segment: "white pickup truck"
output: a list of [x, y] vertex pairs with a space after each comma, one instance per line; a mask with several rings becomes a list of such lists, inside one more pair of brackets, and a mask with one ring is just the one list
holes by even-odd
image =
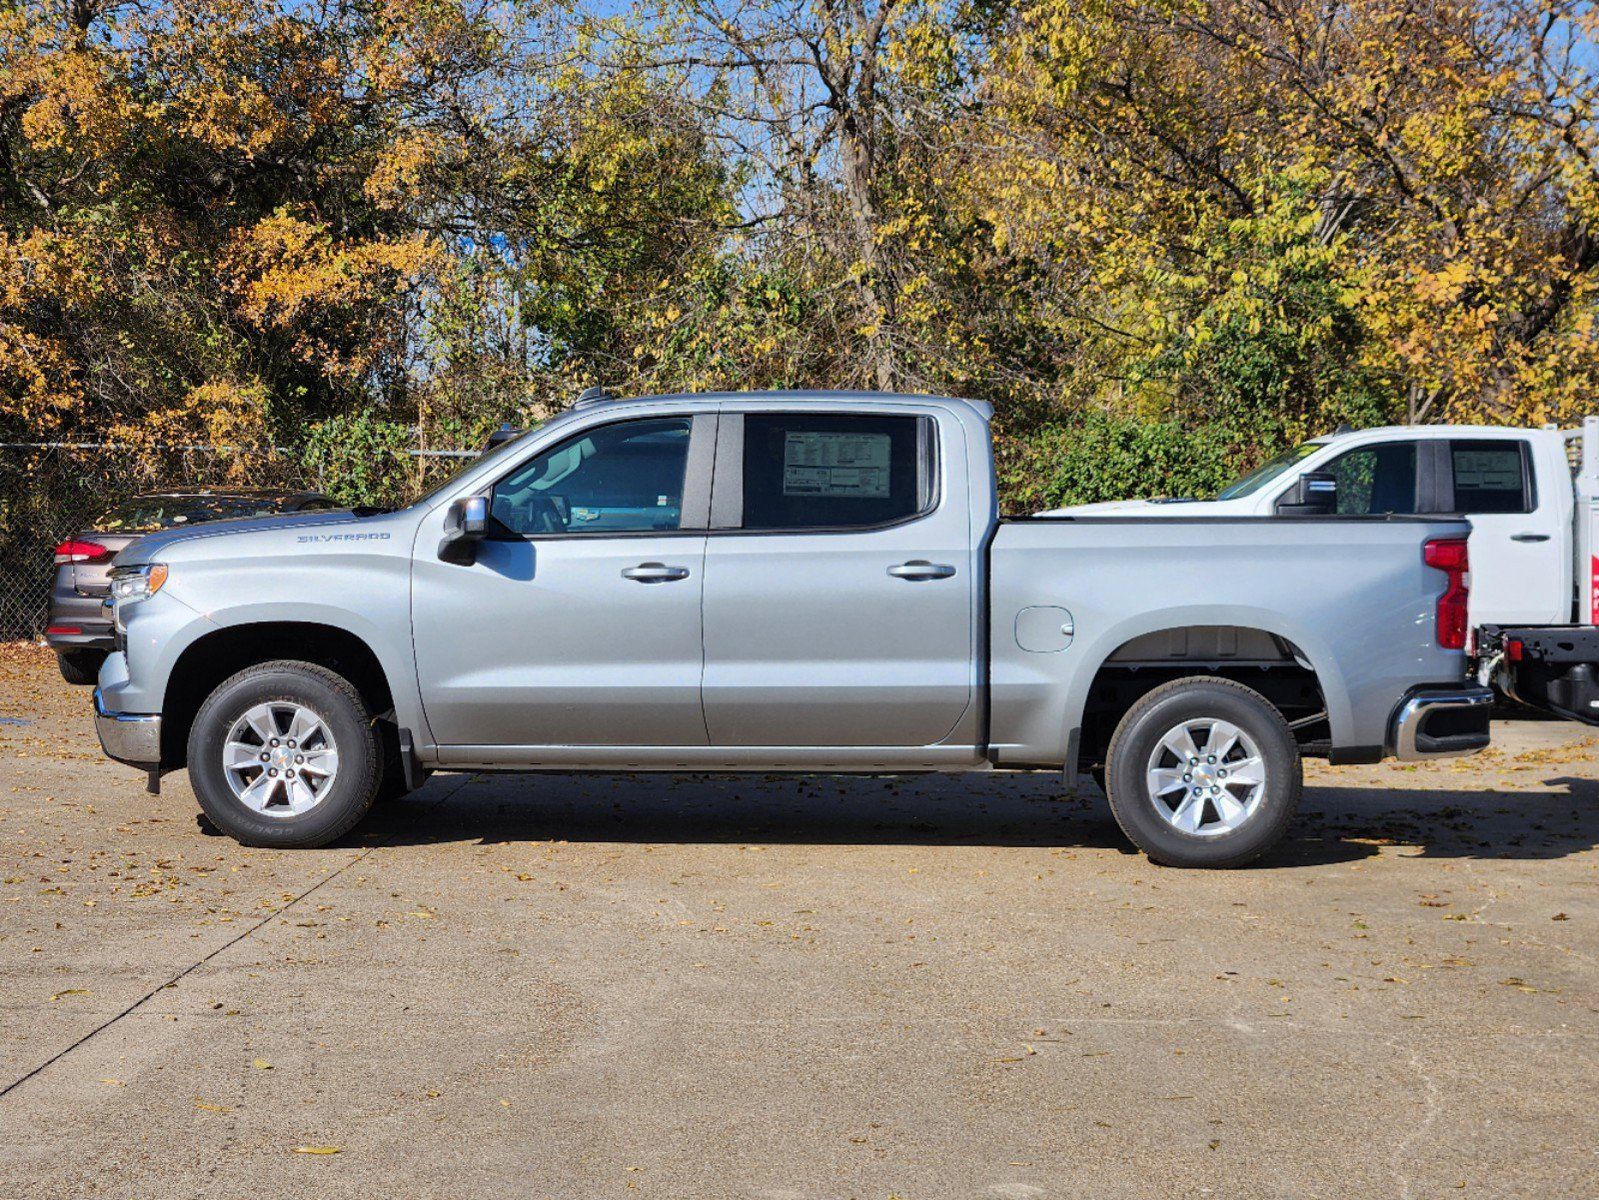
[[1465, 516], [1471, 523], [1469, 617], [1481, 676], [1515, 698], [1573, 719], [1599, 724], [1599, 417], [1588, 417], [1580, 429], [1491, 427], [1452, 425], [1388, 427], [1334, 433], [1297, 445], [1225, 488], [1214, 498], [1125, 501], [1064, 508], [1053, 515], [1261, 517], [1305, 512], [1359, 515]]

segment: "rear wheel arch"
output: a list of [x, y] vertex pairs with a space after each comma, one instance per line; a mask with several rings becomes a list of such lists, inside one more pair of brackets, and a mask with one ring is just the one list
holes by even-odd
[[1102, 764], [1120, 718], [1147, 694], [1176, 679], [1202, 675], [1242, 683], [1266, 698], [1295, 728], [1296, 739], [1307, 752], [1317, 752], [1330, 740], [1328, 696], [1336, 692], [1337, 678], [1286, 635], [1257, 625], [1176, 624], [1131, 636], [1106, 654], [1095, 667], [1077, 721], [1073, 760], [1066, 764], [1069, 775]]
[[174, 768], [186, 766], [189, 734], [195, 717], [208, 696], [225, 681], [245, 669], [268, 661], [293, 660], [324, 668], [349, 681], [372, 714], [386, 714], [394, 708], [394, 694], [389, 677], [376, 653], [362, 637], [346, 629], [324, 623], [275, 621], [229, 626], [204, 635], [183, 649], [168, 677], [162, 705], [162, 767]]
[[107, 651], [94, 649], [72, 648], [57, 651], [58, 667], [63, 678], [67, 683], [77, 686], [85, 686], [95, 684], [100, 667], [107, 657]]

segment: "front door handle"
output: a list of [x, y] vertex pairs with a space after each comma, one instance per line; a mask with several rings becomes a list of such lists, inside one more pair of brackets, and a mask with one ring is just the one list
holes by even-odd
[[1529, 543], [1544, 542], [1550, 540], [1550, 535], [1546, 533], [1523, 532], [1511, 536], [1511, 540], [1520, 543]]
[[955, 567], [951, 565], [934, 563], [924, 560], [912, 560], [905, 563], [890, 567], [887, 572], [892, 577], [916, 581], [934, 580], [952, 577], [957, 573]]
[[643, 583], [656, 583], [683, 580], [691, 574], [687, 567], [671, 566], [657, 562], [645, 562], [633, 567], [623, 569], [620, 574], [627, 579]]

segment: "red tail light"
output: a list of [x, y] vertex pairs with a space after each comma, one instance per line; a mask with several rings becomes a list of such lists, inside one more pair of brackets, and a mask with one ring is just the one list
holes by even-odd
[[95, 563], [110, 560], [113, 552], [108, 548], [98, 543], [90, 541], [68, 540], [57, 546], [54, 553], [54, 561], [57, 565], [68, 563]]
[[1438, 598], [1436, 606], [1436, 640], [1443, 649], [1461, 650], [1465, 648], [1468, 630], [1468, 580], [1469, 562], [1466, 538], [1431, 539], [1424, 544], [1424, 560], [1428, 566], [1444, 571], [1447, 578], [1447, 588]]

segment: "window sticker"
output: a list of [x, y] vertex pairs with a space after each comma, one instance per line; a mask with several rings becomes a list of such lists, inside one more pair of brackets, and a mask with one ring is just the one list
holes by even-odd
[[887, 498], [890, 494], [891, 439], [890, 435], [792, 431], [785, 434], [783, 494], [789, 496], [810, 496]]
[[1492, 490], [1519, 491], [1522, 486], [1521, 456], [1518, 450], [1503, 451], [1499, 450], [1476, 451], [1456, 450], [1454, 457], [1455, 486], [1467, 490]]

